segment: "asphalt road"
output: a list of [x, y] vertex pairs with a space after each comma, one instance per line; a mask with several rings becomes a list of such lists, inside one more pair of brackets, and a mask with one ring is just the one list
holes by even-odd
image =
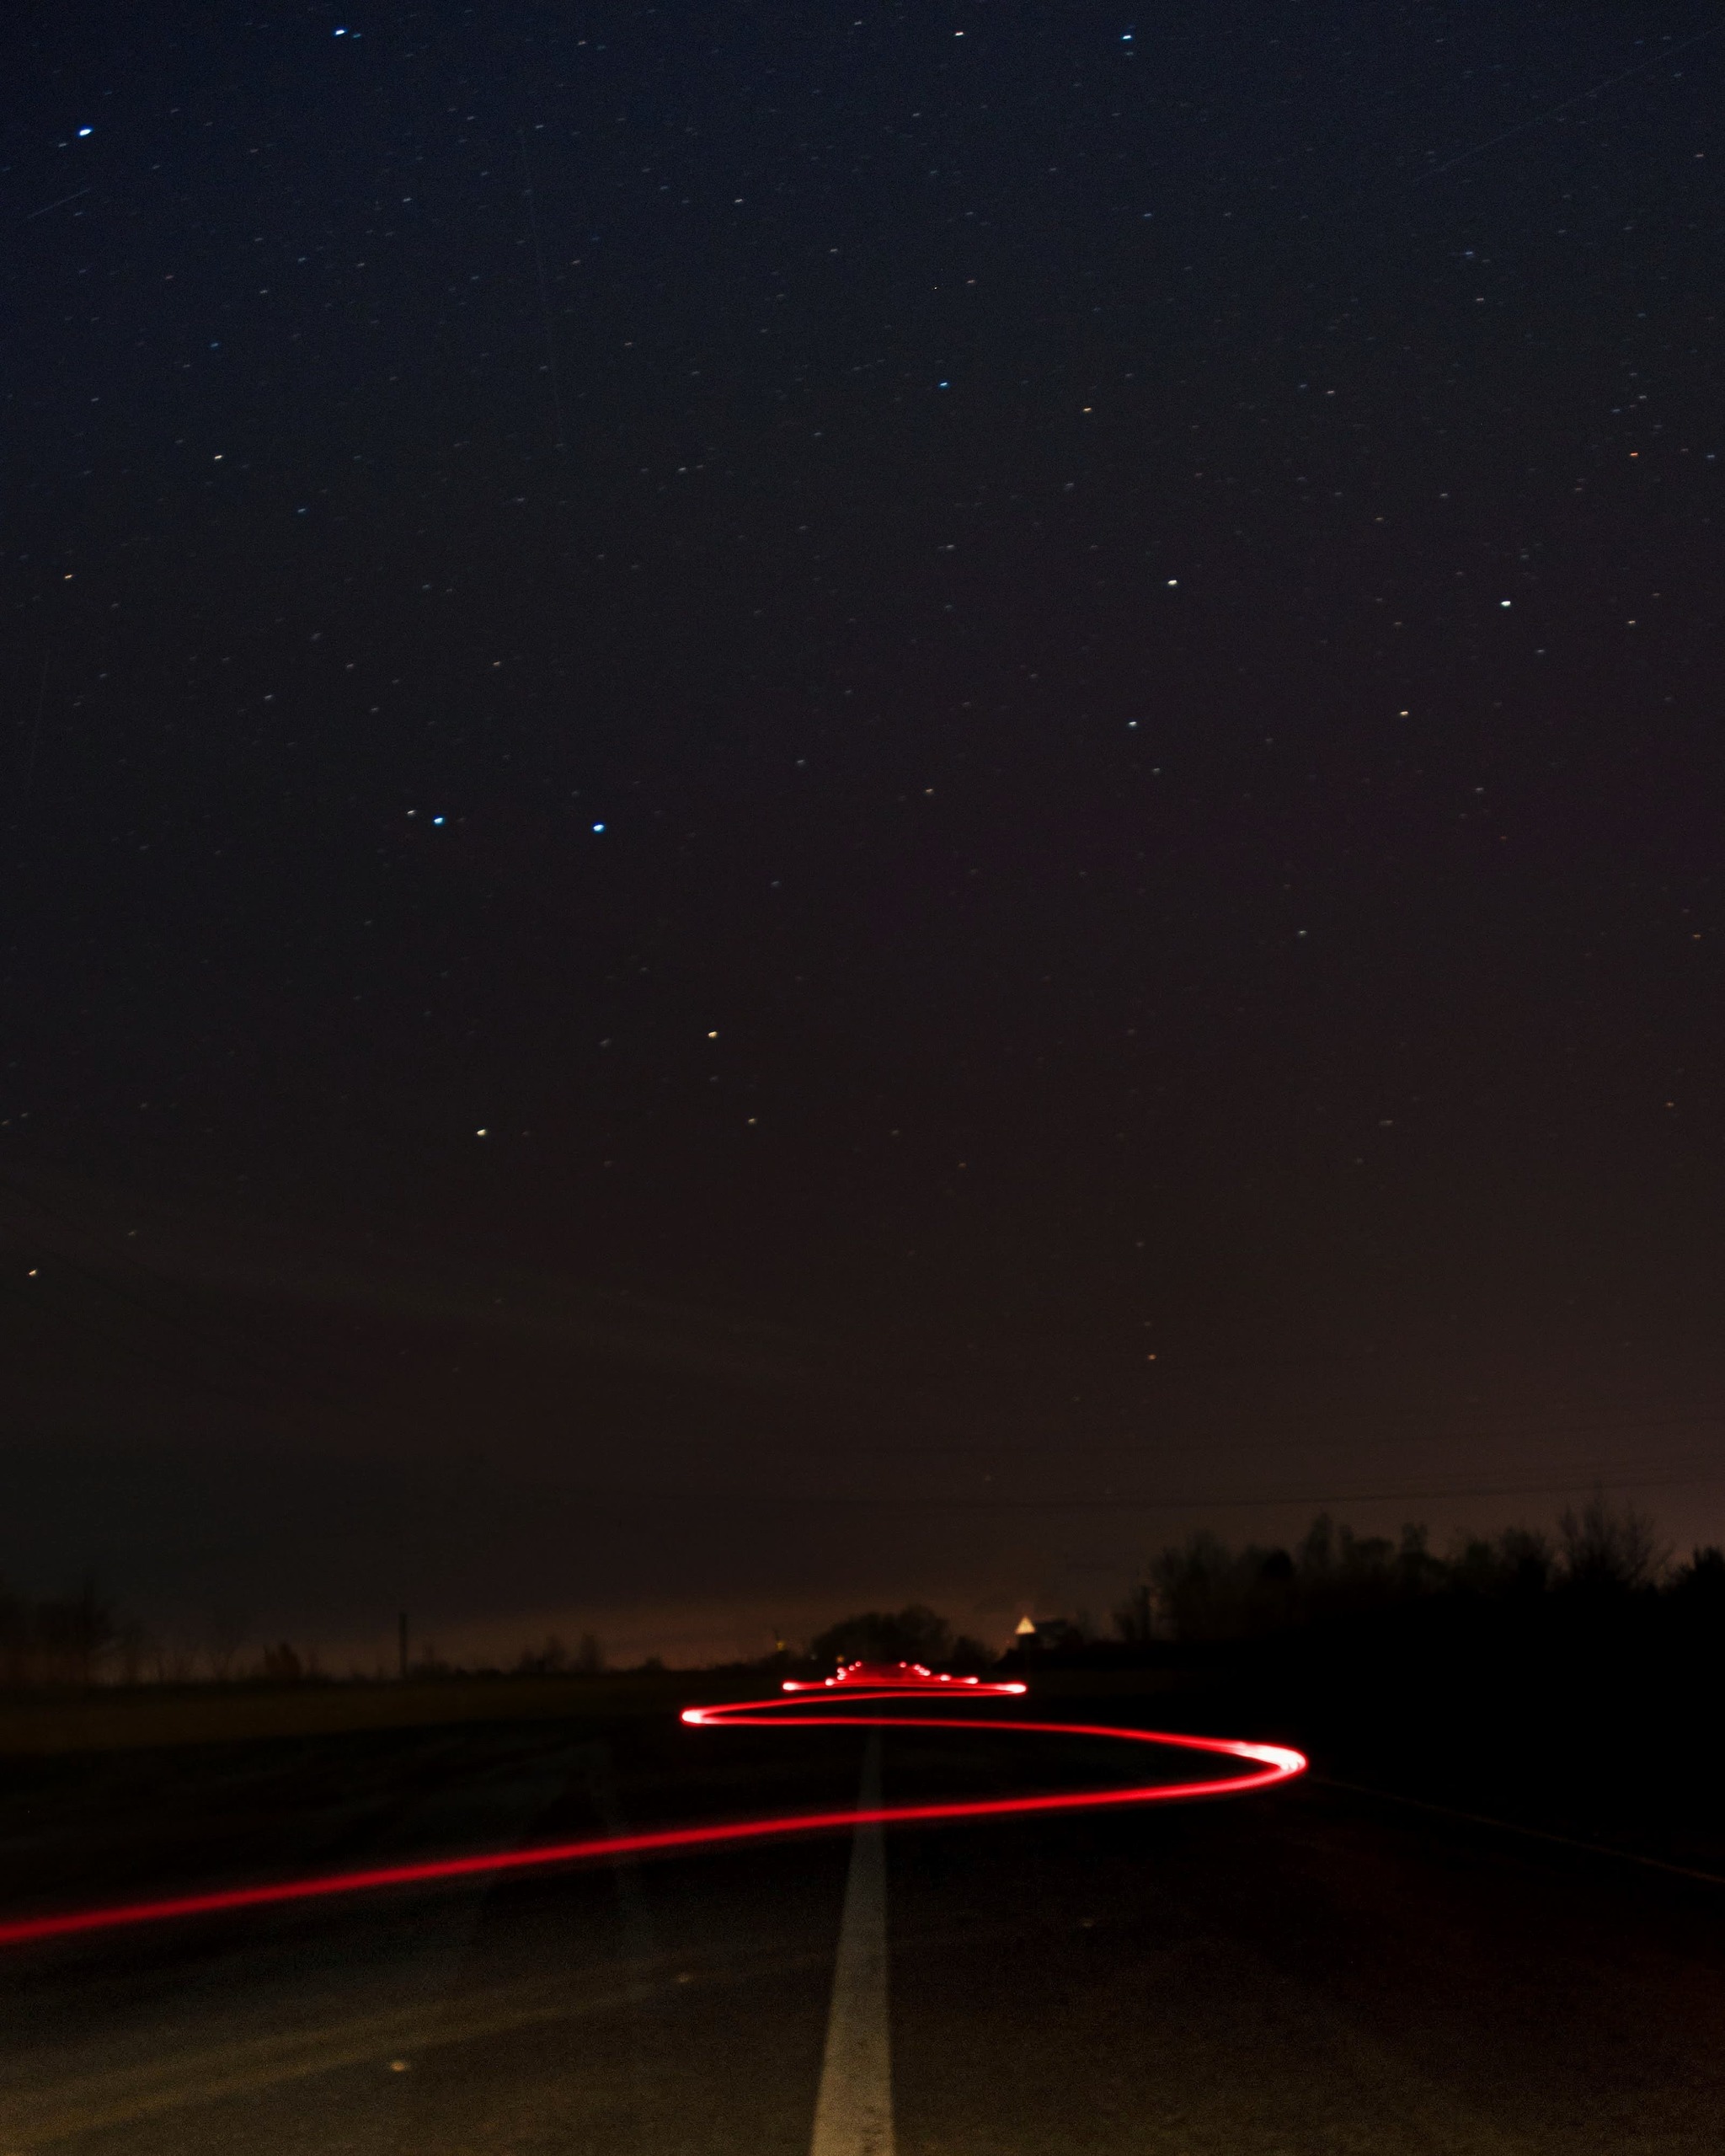
[[[889, 1832], [873, 1857], [840, 1837], [278, 1912], [14, 1952], [0, 1965], [0, 2156], [50, 2148], [87, 2156], [1306, 2156], [1422, 2152], [1717, 2152], [1725, 2140], [1725, 1893], [1394, 1809], [1311, 1783], [1231, 1803]], [[867, 1738], [695, 1732], [639, 1745], [557, 1731], [417, 1765], [400, 1802], [304, 1807], [307, 1842], [360, 1860], [489, 1840], [493, 1845], [858, 1790]], [[881, 1761], [886, 1799], [1023, 1779], [1033, 1757], [888, 1734]]]

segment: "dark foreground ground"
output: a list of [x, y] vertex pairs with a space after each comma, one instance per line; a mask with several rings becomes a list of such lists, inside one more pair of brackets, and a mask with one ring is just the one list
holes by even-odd
[[[1394, 1808], [1313, 1782], [1258, 1798], [1116, 1816], [894, 1832], [887, 1844], [895, 2105], [900, 2155], [1400, 2156], [1400, 2152], [1716, 2152], [1725, 2137], [1725, 1891]], [[242, 1918], [0, 1956], [0, 2156], [50, 2148], [87, 2156], [803, 2156], [809, 2148], [848, 1854], [836, 1838]], [[322, 1864], [338, 1865], [854, 1796], [863, 1739], [844, 1733], [691, 1732], [654, 1714], [612, 1722], [441, 1731], [129, 1759], [19, 1764], [0, 1811], [0, 1886], [12, 1910]], [[1112, 1763], [1077, 1752], [1056, 1763], [1032, 1740], [929, 1736], [886, 1739], [886, 1796], [1100, 1778]]]

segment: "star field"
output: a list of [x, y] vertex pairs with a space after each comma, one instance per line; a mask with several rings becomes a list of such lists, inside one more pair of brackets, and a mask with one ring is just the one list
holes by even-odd
[[[784, 1437], [815, 1506], [872, 1497], [907, 1443], [956, 1519], [981, 1490], [1251, 1507], [1283, 1496], [1435, 1490], [1428, 1514], [1484, 1517], [1498, 1485], [1669, 1486], [1673, 1520], [1717, 1522], [1720, 880], [1719, 545], [1722, 285], [1717, 27], [1704, 12], [87, 6], [1, 31], [0, 213], [11, 220], [1, 565], [8, 855], [0, 1174], [72, 1210], [80, 1236], [125, 1237], [135, 1212], [181, 1289], [191, 1220], [226, 1249], [289, 1238], [253, 1322], [338, 1274], [369, 1310], [408, 1250], [456, 1270], [455, 1303], [482, 1316], [494, 1276], [769, 1329], [762, 1367], [867, 1370], [852, 1407], [810, 1406]], [[777, 1487], [748, 1436], [703, 1436], [698, 1402], [639, 1410], [638, 1437], [569, 1404], [583, 1389], [487, 1363], [510, 1416], [558, 1425], [560, 1473], [613, 1486], [650, 1455], [652, 1488]], [[980, 1527], [891, 1559], [1060, 1582], [1188, 1522]], [[121, 1349], [75, 1398], [32, 1378], [14, 1418], [22, 1442], [121, 1442], [131, 1395]], [[331, 1444], [369, 1460], [422, 1411], [369, 1376]], [[0, 1262], [53, 1287], [24, 1200], [1, 1223]], [[499, 1474], [532, 1479], [551, 1439], [490, 1433]], [[191, 1349], [163, 1351], [172, 1388], [206, 1378]], [[866, 1573], [867, 1537], [841, 1521], [831, 1547]], [[146, 1451], [179, 1412], [137, 1410]], [[467, 1405], [426, 1444], [461, 1452]]]

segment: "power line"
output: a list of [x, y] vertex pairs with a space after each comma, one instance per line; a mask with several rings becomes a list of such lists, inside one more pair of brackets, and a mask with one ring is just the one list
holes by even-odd
[[92, 187], [86, 187], [26, 214], [20, 221], [29, 222], [48, 214], [53, 210], [82, 199], [93, 190]]
[[911, 1492], [897, 1496], [700, 1490], [628, 1490], [582, 1485], [535, 1485], [562, 1497], [621, 1506], [656, 1507], [744, 1508], [761, 1512], [806, 1510], [947, 1512], [1156, 1511], [1323, 1507], [1343, 1505], [1530, 1495], [1567, 1495], [1605, 1490], [1632, 1490], [1725, 1485], [1725, 1472], [1603, 1477], [1584, 1474], [1555, 1479], [1496, 1484], [1346, 1490], [1190, 1497], [1108, 1494], [1054, 1495], [1024, 1497], [945, 1496]]
[[1420, 184], [1481, 154], [1504, 141], [1548, 120], [1619, 83], [1648, 72], [1685, 49], [1717, 35], [1725, 25], [1722, 21], [1676, 43], [1644, 62], [1616, 74], [1576, 94], [1544, 113], [1538, 114], [1415, 176], [1414, 184]]

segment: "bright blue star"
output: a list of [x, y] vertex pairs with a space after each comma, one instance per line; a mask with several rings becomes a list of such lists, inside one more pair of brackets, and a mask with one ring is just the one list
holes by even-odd
[[607, 826], [602, 821], [595, 821], [591, 827], [592, 832], [596, 834], [602, 833], [606, 831]]

